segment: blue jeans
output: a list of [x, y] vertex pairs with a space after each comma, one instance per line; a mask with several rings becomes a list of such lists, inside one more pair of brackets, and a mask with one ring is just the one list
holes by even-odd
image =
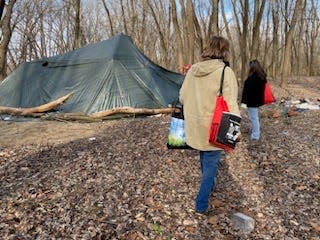
[[221, 157], [221, 151], [219, 150], [217, 151], [200, 151], [200, 160], [202, 177], [201, 182], [200, 188], [198, 194], [196, 198], [196, 211], [202, 213], [200, 212], [204, 212], [208, 209], [209, 205], [209, 198], [211, 194], [211, 193], [214, 189], [216, 182], [216, 178]]
[[248, 107], [247, 109], [248, 113], [248, 116], [250, 120], [252, 126], [251, 139], [258, 140], [259, 140], [260, 136], [260, 129], [259, 112], [259, 108], [257, 107]]

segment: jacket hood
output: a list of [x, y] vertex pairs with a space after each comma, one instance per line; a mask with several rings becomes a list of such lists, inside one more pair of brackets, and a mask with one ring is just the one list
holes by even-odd
[[216, 59], [212, 59], [214, 60], [208, 60], [196, 63], [197, 64], [194, 64], [190, 70], [191, 74], [196, 77], [202, 77], [208, 75], [224, 66], [224, 64], [222, 60]]

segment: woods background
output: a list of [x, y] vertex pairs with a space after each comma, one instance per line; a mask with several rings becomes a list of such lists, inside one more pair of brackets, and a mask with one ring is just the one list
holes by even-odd
[[231, 51], [230, 62], [239, 79], [243, 81], [246, 75], [248, 61], [255, 58], [259, 59], [265, 67], [269, 77], [281, 79], [281, 86], [286, 87], [290, 76], [315, 76], [320, 74], [319, 0], [160, 0], [61, 0], [0, 0], [0, 8], [2, 17], [0, 23], [0, 80], [2, 80], [21, 63], [63, 53], [85, 45], [107, 39], [118, 33], [122, 32], [132, 37], [134, 42], [144, 54], [163, 67], [175, 71], [181, 71], [183, 64], [193, 63], [199, 60], [199, 56], [209, 36], [216, 34], [226, 37], [231, 42]]

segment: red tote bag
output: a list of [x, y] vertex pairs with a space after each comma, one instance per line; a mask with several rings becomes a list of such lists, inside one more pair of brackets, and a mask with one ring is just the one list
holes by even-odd
[[214, 109], [212, 118], [209, 129], [209, 143], [221, 148], [228, 152], [234, 149], [237, 142], [237, 138], [240, 132], [240, 125], [241, 117], [235, 114], [229, 112], [228, 105], [224, 98], [222, 93], [224, 72], [224, 67], [221, 79], [219, 94], [216, 98], [216, 104]]
[[227, 103], [224, 98], [223, 96], [217, 96], [216, 99], [216, 104], [211, 123], [209, 134], [209, 143], [213, 144], [226, 150], [232, 150], [225, 146], [221, 145], [217, 142], [217, 138], [220, 127], [221, 122], [223, 114], [223, 112], [229, 112], [229, 109]]
[[223, 96], [217, 96], [216, 99], [216, 105], [214, 113], [212, 119], [210, 129], [209, 143], [214, 143], [215, 139], [216, 135], [217, 136], [221, 121], [223, 113], [224, 112], [228, 112], [229, 110], [226, 101], [225, 101]]
[[271, 85], [270, 86], [269, 82], [266, 82], [265, 86], [264, 95], [264, 104], [270, 104], [276, 102], [276, 100], [272, 92]]

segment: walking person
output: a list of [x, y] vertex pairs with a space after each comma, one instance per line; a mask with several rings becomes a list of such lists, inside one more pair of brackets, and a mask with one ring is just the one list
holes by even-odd
[[242, 94], [241, 106], [247, 109], [248, 116], [251, 124], [251, 137], [250, 137], [252, 141], [258, 141], [260, 138], [260, 128], [259, 107], [264, 105], [264, 95], [265, 85], [267, 81], [267, 75], [263, 68], [258, 60], [253, 60], [249, 62], [249, 67], [248, 76], [244, 83]]
[[[199, 213], [207, 213], [209, 210], [209, 198], [216, 184], [216, 180], [222, 149], [208, 143], [210, 125], [215, 104], [215, 99], [219, 92], [221, 75], [229, 54], [229, 42], [225, 38], [218, 36], [214, 36], [210, 38], [208, 43], [201, 55], [201, 61], [191, 66], [191, 68], [187, 73], [181, 88], [179, 98], [184, 107], [184, 112], [186, 139], [187, 144], [193, 148], [199, 150], [201, 170], [201, 181], [198, 193], [195, 202], [195, 210]], [[239, 110], [237, 101], [238, 87], [236, 78], [234, 72], [230, 67], [225, 67], [223, 95], [228, 103], [230, 112], [239, 114]]]

